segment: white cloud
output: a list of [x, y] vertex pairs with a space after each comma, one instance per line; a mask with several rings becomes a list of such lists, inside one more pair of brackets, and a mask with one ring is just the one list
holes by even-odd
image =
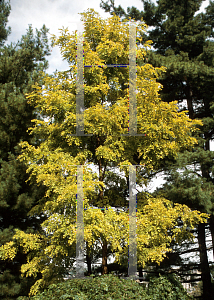
[[[11, 0], [11, 12], [10, 12], [8, 25], [12, 27], [12, 32], [8, 39], [8, 42], [15, 42], [25, 34], [29, 24], [32, 24], [33, 29], [40, 29], [44, 24], [50, 29], [50, 33], [57, 35], [59, 34], [59, 28], [68, 27], [71, 32], [76, 30], [76, 24], [72, 22], [79, 22], [81, 15], [77, 13], [85, 12], [89, 8], [94, 8], [99, 13], [102, 18], [109, 18], [110, 14], [105, 12], [100, 6], [101, 0], [82, 0], [80, 1], [64, 0], [59, 1], [55, 0], [39, 0], [35, 1], [23, 0]], [[63, 61], [60, 54], [59, 49], [54, 49], [51, 56], [48, 57], [50, 67], [47, 72], [51, 73], [55, 71], [56, 69], [60, 71], [66, 70], [68, 66], [67, 62]], [[115, 7], [121, 5], [126, 11], [128, 6], [133, 6], [141, 10], [143, 9], [143, 3], [139, 0], [122, 0], [115, 0]], [[208, 5], [208, 0], [203, 2], [203, 8]]]
[[[25, 34], [29, 24], [32, 24], [33, 29], [40, 29], [45, 24], [47, 28], [49, 28], [51, 34], [59, 35], [59, 28], [68, 27], [71, 32], [76, 30], [76, 25], [74, 22], [80, 21], [81, 16], [79, 13], [85, 12], [89, 8], [94, 8], [99, 13], [102, 18], [109, 18], [110, 14], [105, 12], [100, 6], [101, 0], [91, 0], [90, 2], [86, 0], [77, 1], [63, 0], [59, 1], [53, 0], [39, 0], [35, 1], [23, 0], [11, 0], [11, 12], [10, 12], [8, 25], [11, 26], [12, 32], [8, 39], [8, 42], [15, 42]], [[54, 49], [51, 56], [48, 57], [50, 67], [47, 72], [51, 73], [57, 70], [61, 71], [68, 69], [68, 63], [62, 60], [59, 49]], [[143, 6], [140, 0], [134, 0], [131, 4], [142, 10]], [[123, 1], [121, 6], [126, 9], [130, 5], [129, 1]], [[118, 6], [122, 2], [116, 1], [114, 6]]]

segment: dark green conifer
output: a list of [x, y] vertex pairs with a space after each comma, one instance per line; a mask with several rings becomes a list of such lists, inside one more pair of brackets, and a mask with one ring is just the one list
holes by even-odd
[[[8, 2], [1, 0], [0, 3], [0, 245], [10, 241], [14, 233], [14, 229], [18, 228], [25, 231], [32, 232], [40, 230], [40, 225], [43, 220], [34, 216], [29, 216], [28, 213], [32, 207], [36, 205], [44, 196], [44, 187], [37, 187], [36, 183], [31, 185], [26, 181], [29, 175], [26, 172], [26, 166], [15, 159], [21, 153], [18, 144], [21, 140], [26, 140], [32, 143], [38, 142], [35, 137], [28, 136], [27, 130], [31, 125], [31, 120], [38, 117], [34, 108], [27, 103], [25, 93], [30, 92], [32, 84], [36, 82], [43, 83], [38, 71], [44, 71], [49, 66], [45, 56], [50, 54], [47, 36], [48, 29], [44, 26], [34, 34], [31, 26], [17, 43], [6, 44], [7, 37], [11, 30], [6, 26], [11, 7]], [[21, 277], [21, 265], [26, 262], [26, 255], [20, 251], [14, 261], [0, 261], [0, 299], [4, 300], [15, 299], [20, 295], [28, 295], [29, 289], [36, 280], [32, 278], [25, 278]]]

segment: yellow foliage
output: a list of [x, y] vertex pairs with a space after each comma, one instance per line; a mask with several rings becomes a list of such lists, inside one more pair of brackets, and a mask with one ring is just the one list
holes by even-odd
[[[138, 133], [147, 133], [145, 137], [122, 136], [128, 129], [129, 73], [127, 68], [84, 68], [84, 97], [86, 109], [84, 113], [85, 133], [93, 133], [94, 140], [89, 138], [86, 144], [86, 137], [72, 136], [76, 128], [76, 78], [77, 66], [75, 33], [70, 33], [64, 28], [58, 38], [53, 36], [53, 40], [60, 48], [63, 58], [69, 62], [69, 72], [56, 72], [53, 77], [43, 73], [44, 85], [35, 84], [33, 93], [28, 95], [28, 101], [37, 108], [46, 121], [34, 120], [29, 132], [40, 136], [41, 144], [37, 146], [29, 145], [26, 141], [21, 142], [22, 152], [19, 159], [26, 162], [31, 179], [35, 175], [38, 184], [43, 183], [47, 188], [46, 199], [31, 210], [30, 214], [45, 212], [49, 218], [42, 224], [43, 232], [39, 235], [25, 233], [19, 230], [14, 236], [14, 241], [0, 246], [0, 259], [13, 259], [17, 252], [18, 247], [22, 247], [23, 251], [28, 254], [28, 263], [22, 266], [22, 272], [28, 276], [34, 276], [40, 272], [43, 277], [31, 288], [30, 295], [35, 294], [53, 279], [53, 269], [60, 264], [62, 258], [75, 256], [76, 224], [77, 165], [84, 165], [84, 207], [88, 208], [84, 213], [84, 238], [91, 248], [98, 239], [101, 243], [106, 240], [111, 246], [119, 263], [122, 255], [127, 255], [129, 237], [128, 212], [116, 213], [110, 206], [104, 213], [99, 209], [91, 208], [90, 193], [104, 189], [105, 185], [101, 176], [105, 172], [105, 168], [114, 162], [128, 175], [127, 165], [134, 165], [133, 154], [136, 150], [140, 154], [141, 163], [148, 171], [157, 168], [160, 160], [169, 155], [175, 157], [179, 151], [193, 147], [196, 142], [191, 133], [196, 130], [196, 125], [202, 125], [201, 121], [189, 119], [185, 112], [178, 113], [176, 102], [169, 103], [161, 102], [159, 96], [160, 84], [157, 80], [164, 68], [156, 68], [149, 64], [137, 65], [137, 109]], [[174, 205], [164, 198], [150, 199], [145, 206], [137, 210], [137, 240], [138, 262], [143, 266], [149, 261], [161, 262], [168, 251], [172, 240], [179, 242], [192, 236], [190, 229], [200, 222], [205, 222], [208, 215], [190, 210], [186, 205]], [[129, 64], [129, 25], [120, 23], [117, 15], [103, 21], [93, 9], [82, 14], [85, 19], [84, 63], [88, 65], [117, 64]], [[148, 40], [142, 48], [138, 47], [136, 52], [137, 58], [143, 61], [147, 50], [152, 42]], [[89, 167], [90, 160], [96, 162], [100, 169], [99, 178]], [[142, 23], [137, 25], [137, 36], [145, 31], [146, 25]], [[104, 108], [106, 98], [110, 103], [109, 109]], [[179, 217], [183, 226], [178, 226]], [[121, 248], [122, 242], [127, 245]]]
[[13, 260], [17, 253], [17, 250], [13, 241], [11, 241], [6, 244], [1, 246], [0, 249], [0, 259], [4, 260], [8, 259]]

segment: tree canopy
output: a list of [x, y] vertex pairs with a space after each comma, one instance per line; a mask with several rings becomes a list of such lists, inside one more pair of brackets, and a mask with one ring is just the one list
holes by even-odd
[[[114, 200], [104, 196], [105, 187], [104, 180], [113, 163], [128, 175], [128, 165], [136, 164], [132, 153], [137, 153], [141, 165], [137, 171], [137, 178], [141, 186], [146, 182], [139, 174], [139, 169], [148, 171], [157, 169], [161, 160], [166, 157], [176, 157], [177, 153], [193, 147], [197, 141], [191, 134], [197, 130], [196, 125], [202, 125], [201, 121], [190, 119], [185, 112], [179, 112], [176, 100], [170, 103], [162, 102], [159, 96], [161, 85], [156, 79], [166, 69], [162, 67], [154, 67], [147, 62], [141, 66], [137, 63], [137, 125], [138, 133], [146, 133], [146, 136], [123, 136], [128, 130], [128, 109], [129, 93], [128, 89], [129, 75], [126, 68], [91, 67], [84, 70], [85, 109], [84, 113], [85, 133], [93, 136], [74, 136], [76, 125], [76, 84], [75, 73], [77, 72], [76, 39], [75, 33], [69, 33], [68, 29], [62, 29], [58, 38], [53, 36], [53, 45], [60, 45], [62, 57], [69, 62], [70, 68], [65, 72], [57, 72], [52, 76], [42, 73], [43, 85], [35, 84], [34, 91], [27, 95], [29, 105], [33, 105], [43, 118], [33, 120], [34, 126], [29, 128], [30, 134], [37, 137], [40, 141], [39, 145], [33, 145], [26, 141], [21, 142], [22, 152], [18, 160], [25, 162], [30, 178], [35, 177], [38, 184], [43, 184], [47, 187], [46, 197], [31, 209], [30, 215], [46, 214], [47, 218], [42, 224], [43, 232], [37, 233], [28, 233], [17, 229], [12, 241], [0, 247], [0, 255], [2, 259], [14, 259], [20, 246], [28, 256], [27, 263], [22, 265], [21, 272], [27, 276], [43, 275], [30, 290], [33, 295], [49, 284], [63, 279], [65, 268], [72, 265], [75, 260], [76, 230], [76, 204], [77, 184], [76, 173], [77, 165], [84, 165], [84, 207], [87, 208], [84, 212], [85, 227], [84, 238], [90, 248], [99, 239], [102, 245], [103, 257], [107, 255], [107, 247], [111, 246], [113, 253], [120, 262], [121, 257], [128, 254], [128, 215], [127, 211], [113, 212]], [[138, 263], [143, 266], [150, 260], [160, 263], [170, 248], [170, 243], [173, 239], [177, 242], [192, 237], [191, 228], [199, 222], [205, 222], [208, 215], [193, 211], [185, 205], [178, 204], [174, 205], [164, 197], [154, 198], [144, 195], [138, 204], [137, 219], [137, 237]], [[92, 8], [82, 15], [84, 22], [84, 65], [129, 64], [129, 24], [121, 23], [117, 15], [103, 21]], [[144, 60], [151, 41], [146, 41], [143, 47], [136, 48], [137, 59]], [[137, 40], [142, 38], [138, 34], [145, 32], [146, 25], [142, 23], [137, 25]], [[99, 167], [99, 174], [94, 173], [90, 167], [91, 162]], [[124, 197], [121, 207], [128, 207], [127, 202]], [[103, 214], [99, 208], [104, 206], [108, 208]], [[180, 221], [183, 226], [179, 227]]]

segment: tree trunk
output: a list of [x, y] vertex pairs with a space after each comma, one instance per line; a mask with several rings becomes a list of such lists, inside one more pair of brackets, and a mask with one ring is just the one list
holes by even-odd
[[212, 215], [211, 214], [210, 221], [210, 230], [212, 239], [213, 253], [213, 261], [214, 259], [214, 216]]
[[[212, 286], [211, 280], [210, 269], [208, 261], [206, 245], [205, 226], [205, 224], [199, 224], [198, 229], [198, 237], [199, 245], [200, 257], [201, 267], [203, 286], [203, 299], [214, 299], [214, 292]], [[205, 164], [201, 164], [201, 166], [202, 176], [208, 180], [206, 181], [211, 181], [210, 174], [210, 168], [209, 164], [203, 163]], [[205, 134], [205, 139], [204, 150], [209, 151], [210, 151], [210, 144], [208, 136], [208, 135], [205, 131], [204, 136]], [[210, 222], [210, 230], [212, 230], [212, 227]], [[213, 236], [212, 239], [213, 241]]]
[[143, 281], [142, 277], [143, 277], [142, 267], [139, 267], [139, 277], [141, 279], [139, 279], [141, 283]]
[[90, 250], [88, 246], [88, 242], [86, 242], [86, 252], [87, 250], [86, 255], [87, 269], [88, 269], [87, 274], [87, 276], [90, 276], [92, 273], [91, 263], [91, 259]]
[[205, 225], [204, 223], [200, 223], [198, 226], [198, 239], [200, 255], [200, 263], [202, 275], [203, 289], [203, 300], [214, 300], [214, 295], [211, 280], [210, 270], [208, 261], [206, 245], [205, 229]]
[[103, 242], [102, 251], [102, 275], [106, 274], [108, 273], [107, 260], [107, 241], [105, 241]]
[[189, 113], [189, 117], [192, 119], [194, 119], [193, 103], [192, 102], [192, 94], [191, 85], [188, 83], [187, 82], [186, 91], [187, 105]]

